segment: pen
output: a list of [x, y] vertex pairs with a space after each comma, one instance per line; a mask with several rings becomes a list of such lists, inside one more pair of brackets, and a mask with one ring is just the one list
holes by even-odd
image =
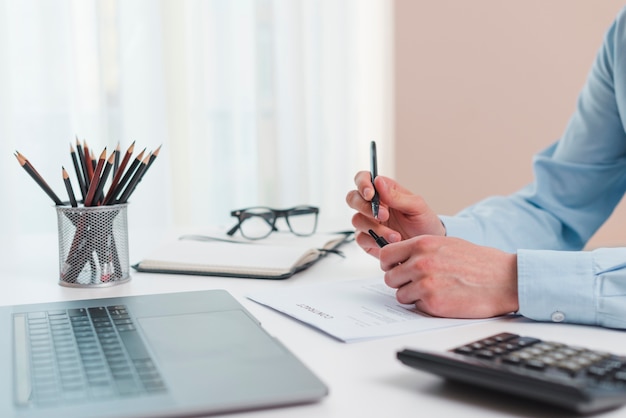
[[[374, 184], [374, 181], [377, 176], [377, 161], [376, 146], [375, 141], [371, 141], [370, 151], [371, 163], [371, 180], [373, 186]], [[371, 201], [372, 211], [373, 215], [377, 220], [379, 212], [379, 197], [377, 192], [375, 186], [374, 187], [374, 195]]]
[[378, 235], [371, 229], [369, 229], [368, 232], [374, 239], [378, 246], [382, 248], [383, 247], [388, 244], [387, 240], [383, 237]]

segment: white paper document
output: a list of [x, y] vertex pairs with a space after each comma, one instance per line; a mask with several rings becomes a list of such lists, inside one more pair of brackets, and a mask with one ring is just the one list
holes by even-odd
[[431, 317], [417, 311], [413, 305], [404, 305], [397, 302], [394, 290], [385, 285], [381, 277], [376, 278], [346, 281], [328, 282], [320, 284], [299, 286], [256, 292], [248, 297], [252, 300], [281, 312], [312, 326], [344, 342], [349, 342], [386, 337], [467, 324], [485, 320], [452, 319]]

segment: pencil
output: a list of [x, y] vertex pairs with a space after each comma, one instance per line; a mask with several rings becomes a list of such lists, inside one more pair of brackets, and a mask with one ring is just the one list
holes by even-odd
[[83, 139], [83, 149], [85, 161], [85, 165], [86, 171], [85, 170], [86, 179], [89, 179], [87, 183], [87, 191], [91, 188], [94, 171], [93, 161], [91, 155], [91, 153], [86, 141]]
[[106, 147], [102, 152], [99, 159], [90, 182], [90, 184], [87, 195], [85, 199], [84, 206], [92, 206], [94, 202], [95, 194], [99, 184], [99, 179], [105, 162], [106, 156]]
[[82, 171], [79, 165], [79, 162], [77, 157], [76, 152], [71, 143], [70, 146], [70, 152], [77, 179], [78, 181], [81, 194], [84, 202], [87, 190], [86, 189], [85, 182]]
[[[91, 179], [88, 173], [87, 166], [87, 162], [85, 158], [85, 153], [82, 146], [76, 137], [76, 146], [77, 152], [82, 170], [82, 172], [85, 184], [85, 197], [89, 188]], [[84, 203], [84, 198], [83, 201]]]
[[90, 149], [90, 154], [91, 166], [94, 171], [97, 165], [98, 160], [96, 158], [94, 151]]
[[68, 195], [70, 203], [72, 207], [77, 207], [77, 203], [73, 190], [69, 176], [67, 172], [63, 166], [62, 169], [62, 175]]
[[116, 147], [114, 151], [114, 162], [112, 175], [114, 178], [118, 170], [120, 162], [120, 145], [119, 140]]
[[128, 199], [146, 170], [151, 156], [151, 153], [142, 161], [140, 167], [138, 167], [132, 178], [122, 193], [122, 194], [116, 203], [126, 203]]
[[114, 174], [113, 179], [109, 187], [109, 189], [103, 201], [103, 205], [108, 205], [112, 200], [116, 189], [124, 173], [127, 164], [134, 151], [134, 140], [127, 150], [117, 170]]
[[109, 174], [114, 164], [115, 153], [112, 153], [106, 163], [103, 169], [99, 180], [94, 178], [94, 181], [98, 180], [98, 185], [94, 196], [93, 205], [98, 204], [102, 202], [104, 185], [106, 182]]
[[117, 198], [120, 194], [124, 188], [136, 171], [137, 167], [141, 164], [145, 150], [144, 149], [137, 155], [124, 175], [117, 185], [110, 199], [109, 204], [119, 203]]
[[18, 154], [24, 161], [25, 163], [25, 166], [29, 167], [30, 170], [43, 181], [43, 177], [40, 174], [30, 162], [24, 155], [17, 151], [16, 152], [15, 151], [17, 157]]
[[148, 163], [146, 170], [149, 169], [152, 164], [156, 158], [157, 158], [161, 148], [161, 144], [152, 154]]
[[32, 165], [27, 160], [23, 155], [16, 151], [15, 155], [19, 163], [24, 169], [57, 205], [63, 205], [62, 201], [58, 197], [50, 187]]
[[147, 164], [143, 169], [139, 175], [138, 179], [137, 180], [132, 187], [128, 192], [126, 198], [122, 200], [120, 197], [121, 203], [125, 203], [132, 194], [145, 175], [145, 174], [152, 164], [158, 155], [161, 147], [160, 145], [149, 157]]

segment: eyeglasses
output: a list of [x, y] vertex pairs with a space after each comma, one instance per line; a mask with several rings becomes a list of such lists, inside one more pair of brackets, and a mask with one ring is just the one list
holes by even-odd
[[278, 230], [275, 225], [278, 218], [284, 217], [290, 231], [297, 236], [307, 236], [311, 235], [316, 231], [319, 208], [312, 206], [298, 206], [291, 208], [282, 210], [265, 207], [254, 207], [232, 211], [230, 215], [238, 218], [238, 223], [226, 233], [231, 236], [239, 229], [243, 237], [253, 240], [265, 238], [273, 232]]

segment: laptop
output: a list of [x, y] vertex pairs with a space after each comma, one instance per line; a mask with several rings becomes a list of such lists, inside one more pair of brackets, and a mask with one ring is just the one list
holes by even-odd
[[203, 291], [134, 296], [0, 307], [0, 329], [4, 337], [0, 341], [0, 417], [149, 417], [215, 414], [316, 402], [328, 393], [327, 387], [300, 361], [276, 339], [268, 334], [248, 311], [224, 289]]

